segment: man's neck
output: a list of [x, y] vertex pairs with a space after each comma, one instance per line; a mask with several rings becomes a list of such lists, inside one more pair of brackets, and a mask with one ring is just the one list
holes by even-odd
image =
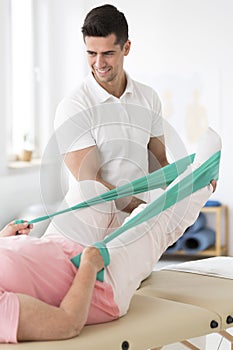
[[127, 82], [127, 80], [125, 72], [123, 72], [121, 77], [118, 77], [117, 80], [116, 80], [109, 82], [99, 82], [97, 81], [99, 85], [103, 88], [110, 94], [118, 98], [120, 98], [124, 92], [126, 88]]

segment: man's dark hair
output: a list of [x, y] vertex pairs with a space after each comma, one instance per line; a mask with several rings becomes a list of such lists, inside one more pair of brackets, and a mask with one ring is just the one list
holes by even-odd
[[117, 8], [112, 5], [106, 4], [107, 5], [100, 6], [93, 9], [88, 13], [84, 21], [84, 26], [83, 24], [82, 30], [84, 41], [86, 36], [101, 37], [106, 37], [111, 34], [116, 34], [116, 40], [115, 44], [119, 44], [123, 49], [123, 46], [128, 39], [128, 25], [125, 17], [123, 13], [117, 10]]

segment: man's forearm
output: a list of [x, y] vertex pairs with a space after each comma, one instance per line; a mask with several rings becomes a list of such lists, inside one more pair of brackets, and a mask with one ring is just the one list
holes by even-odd
[[[102, 178], [101, 171], [101, 165], [98, 150], [96, 146], [92, 146], [85, 149], [68, 153], [64, 156], [64, 160], [68, 168], [76, 179], [79, 181], [86, 180], [93, 180], [97, 181], [101, 183], [110, 190], [114, 189], [115, 186], [106, 181]], [[132, 197], [127, 197], [116, 200], [116, 205], [117, 209], [125, 212], [130, 213], [139, 205], [144, 202], [137, 198], [130, 196]]]
[[[134, 196], [128, 196], [126, 197], [120, 198], [116, 200], [115, 201], [117, 209], [123, 211], [127, 213], [130, 213], [140, 205], [140, 204], [145, 203], [144, 201]], [[102, 177], [98, 175], [96, 179], [97, 181], [101, 183], [110, 190], [114, 189], [116, 187], [102, 179]]]

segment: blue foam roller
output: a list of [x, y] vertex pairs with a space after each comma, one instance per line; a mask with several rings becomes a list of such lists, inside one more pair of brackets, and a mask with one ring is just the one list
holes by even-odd
[[206, 229], [203, 229], [198, 232], [189, 233], [184, 236], [182, 242], [182, 248], [186, 253], [190, 254], [194, 254], [198, 252], [202, 251], [210, 247], [215, 244], [216, 235], [214, 231], [208, 228], [204, 228]]
[[167, 254], [175, 252], [182, 249], [182, 238], [184, 237], [182, 237], [178, 239], [174, 244], [167, 248], [166, 252]]
[[205, 214], [204, 214], [201, 212], [198, 217], [197, 219], [192, 226], [189, 227], [188, 230], [189, 233], [194, 232], [198, 232], [203, 229], [205, 228], [207, 220]]

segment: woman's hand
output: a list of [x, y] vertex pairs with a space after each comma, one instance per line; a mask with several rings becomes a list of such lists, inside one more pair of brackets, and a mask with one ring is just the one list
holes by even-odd
[[31, 223], [29, 226], [27, 221], [23, 222], [25, 223], [15, 224], [14, 221], [12, 221], [3, 228], [0, 232], [0, 237], [14, 236], [16, 233], [20, 235], [23, 234], [28, 235], [33, 227], [33, 226]]
[[81, 261], [81, 265], [86, 263], [90, 264], [95, 268], [97, 272], [103, 269], [104, 267], [104, 262], [102, 257], [98, 249], [92, 246], [85, 248], [83, 252], [82, 251]]

